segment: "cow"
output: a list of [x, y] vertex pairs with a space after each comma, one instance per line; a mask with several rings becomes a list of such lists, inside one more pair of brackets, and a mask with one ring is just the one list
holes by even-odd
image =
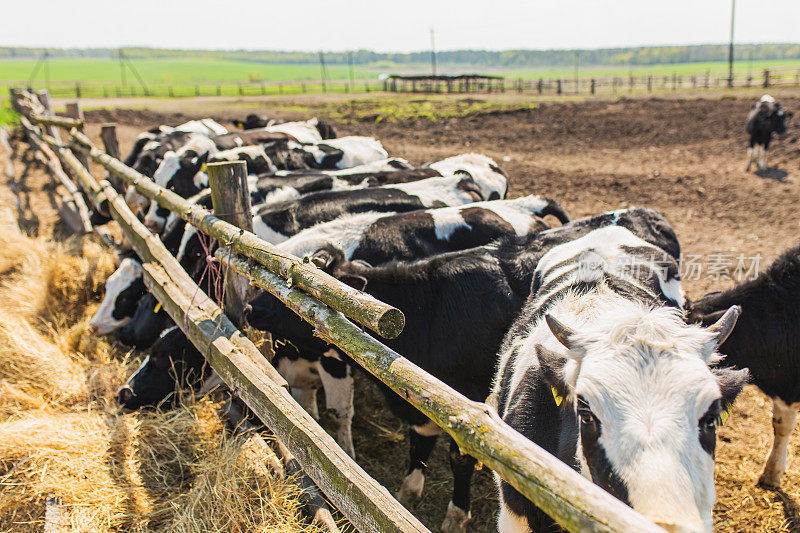
[[[599, 486], [670, 532], [711, 532], [714, 500], [714, 456], [717, 428], [747, 380], [747, 371], [715, 366], [721, 356], [716, 351], [732, 330], [741, 309], [733, 305], [708, 329], [684, 322], [684, 301], [678, 270], [679, 246], [673, 230], [663, 230], [654, 244], [634, 230], [617, 225], [600, 228], [550, 249], [538, 260], [530, 295], [502, 343], [492, 394], [488, 402], [512, 428], [594, 481]], [[502, 533], [551, 530], [555, 523], [502, 478], [496, 477], [500, 493], [498, 528]]]
[[346, 261], [361, 260], [373, 265], [396, 261], [408, 261], [482, 245], [509, 235], [524, 235], [550, 228], [541, 218], [552, 214], [563, 224], [570, 221], [568, 213], [553, 200], [532, 195], [516, 199], [479, 202], [458, 206], [398, 213], [369, 212], [344, 216], [303, 230], [279, 245], [281, 249], [299, 257], [311, 256], [321, 249], [337, 248]]
[[[224, 135], [228, 133], [225, 128], [211, 119], [194, 120], [174, 127], [164, 126], [153, 128], [139, 135], [132, 150], [123, 162], [128, 166], [148, 177], [152, 177], [166, 154], [178, 150], [192, 139], [199, 136], [206, 137]], [[126, 192], [126, 201], [133, 211], [137, 213], [146, 209], [149, 204], [149, 200], [137, 192], [134, 187], [129, 186]]]
[[268, 119], [268, 117], [251, 113], [247, 115], [245, 119], [243, 120], [236, 119], [232, 121], [236, 127], [243, 130], [261, 128], [277, 123], [273, 120]]
[[491, 170], [473, 176], [462, 174], [426, 179], [418, 181], [371, 188], [339, 191], [326, 191], [308, 194], [296, 199], [254, 207], [254, 232], [261, 238], [274, 244], [280, 243], [303, 229], [318, 223], [329, 221], [344, 215], [371, 211], [388, 212], [406, 212], [420, 209], [461, 205], [474, 202], [502, 198], [507, 190], [506, 177]]
[[[175, 390], [175, 382], [193, 384], [201, 381], [210, 374], [206, 360], [176, 325], [162, 332], [151, 348], [149, 355], [116, 394], [117, 403], [129, 409], [137, 409], [145, 406], [160, 405], [170, 405], [173, 398], [172, 394]], [[164, 387], [171, 387], [167, 393], [161, 394]]]
[[749, 171], [754, 161], [758, 156], [758, 167], [761, 171], [766, 169], [766, 156], [773, 134], [785, 134], [787, 122], [792, 118], [792, 113], [786, 112], [776, 100], [771, 95], [764, 95], [753, 107], [747, 117], [745, 129], [749, 136], [748, 160], [747, 171]]
[[[109, 334], [121, 328], [128, 329], [123, 335], [129, 345], [140, 347], [145, 347], [150, 344], [144, 344], [140, 341], [133, 341], [132, 330], [136, 327], [134, 317], [142, 313], [139, 309], [141, 305], [140, 300], [147, 294], [143, 279], [143, 271], [140, 259], [132, 253], [124, 257], [116, 271], [106, 280], [104, 297], [99, 307], [90, 320], [88, 326], [90, 331], [100, 334]], [[168, 251], [181, 257], [181, 248], [185, 231], [183, 222], [172, 224], [162, 237], [163, 242]], [[181, 265], [188, 271], [192, 269], [193, 264], [197, 262], [197, 257], [193, 257], [181, 261]]]
[[774, 440], [758, 483], [764, 488], [779, 488], [787, 464], [789, 439], [795, 426], [800, 402], [800, 359], [800, 338], [797, 333], [800, 322], [800, 244], [786, 251], [768, 268], [753, 279], [745, 281], [727, 290], [708, 294], [689, 305], [688, 320], [706, 326], [716, 321], [732, 305], [740, 306], [743, 312], [736, 327], [726, 341], [719, 346], [719, 352], [725, 355], [722, 365], [750, 369], [752, 383], [772, 399]]
[[134, 315], [140, 298], [145, 294], [145, 288], [143, 278], [143, 272], [141, 264], [137, 259], [130, 257], [125, 257], [117, 269], [105, 282], [105, 294], [101, 304], [89, 321], [88, 327], [91, 332], [99, 334], [108, 334], [128, 323]]
[[[391, 263], [373, 267], [359, 261], [335, 261], [326, 265], [326, 272], [404, 311], [407, 322], [404, 332], [395, 339], [384, 341], [387, 345], [471, 399], [481, 401], [487, 397], [501, 341], [516, 318], [531, 290], [534, 271], [541, 255], [558, 244], [572, 241], [598, 227], [610, 226], [635, 229], [645, 242], [659, 242], [665, 233], [675, 235], [660, 215], [649, 210], [633, 208], [572, 222], [560, 227], [521, 237], [512, 236], [482, 247], [440, 255], [414, 262]], [[345, 355], [314, 335], [313, 327], [301, 320], [272, 295], [264, 293], [253, 300], [245, 314], [250, 326], [272, 332], [277, 363], [301, 357], [309, 361], [319, 360], [324, 375], [339, 376], [339, 380], [351, 380]], [[379, 384], [393, 413], [409, 423], [412, 454], [408, 472], [397, 497], [407, 504], [421, 496], [427, 462], [440, 430], [399, 396]], [[475, 464], [474, 458], [460, 454], [456, 445], [451, 443], [451, 464], [455, 477], [454, 491], [443, 529], [447, 531], [462, 531], [469, 518], [470, 499], [469, 483]], [[679, 253], [676, 241], [668, 250]], [[353, 416], [345, 411], [336, 414]]]

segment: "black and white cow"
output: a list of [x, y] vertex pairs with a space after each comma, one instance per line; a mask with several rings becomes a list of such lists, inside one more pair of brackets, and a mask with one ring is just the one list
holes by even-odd
[[776, 100], [771, 95], [764, 95], [748, 114], [746, 124], [746, 130], [749, 135], [748, 159], [747, 170], [749, 171], [754, 160], [758, 157], [758, 167], [760, 171], [766, 169], [766, 156], [773, 134], [785, 134], [787, 124], [793, 113], [786, 112]]
[[143, 273], [141, 262], [131, 257], [126, 257], [121, 262], [119, 268], [105, 281], [105, 293], [101, 304], [89, 321], [88, 326], [91, 332], [99, 334], [108, 334], [128, 323], [134, 315], [140, 299], [146, 291], [143, 279]]
[[[664, 231], [653, 244], [636, 231], [616, 225], [602, 228], [548, 250], [538, 262], [530, 295], [521, 313], [503, 341], [491, 401], [506, 423], [665, 529], [682, 533], [712, 532], [712, 511], [715, 499], [714, 458], [717, 426], [747, 380], [747, 371], [714, 367], [720, 357], [716, 350], [731, 332], [740, 309], [732, 306], [708, 329], [685, 323], [682, 309], [683, 299], [678, 270], [678, 244], [673, 230]], [[506, 482], [497, 477], [502, 502], [497, 526], [502, 533], [550, 530], [554, 522]]]
[[541, 218], [552, 214], [563, 224], [570, 220], [566, 211], [553, 200], [531, 195], [517, 199], [479, 202], [458, 206], [399, 213], [369, 212], [344, 216], [329, 222], [318, 224], [302, 231], [278, 245], [281, 249], [299, 257], [309, 256], [322, 249], [339, 248], [344, 261], [361, 260], [373, 265], [396, 261], [408, 261], [487, 244], [493, 240], [511, 235], [521, 236], [550, 228]]
[[768, 488], [778, 488], [787, 465], [789, 440], [796, 423], [800, 400], [800, 335], [800, 246], [795, 246], [784, 253], [767, 269], [754, 279], [739, 284], [726, 291], [707, 294], [690, 305], [689, 321], [708, 325], [713, 323], [731, 306], [736, 305], [742, 307], [742, 314], [733, 332], [719, 348], [719, 352], [725, 355], [722, 365], [750, 369], [751, 381], [773, 400], [774, 441], [758, 484]]
[[309, 194], [293, 200], [264, 205], [254, 209], [254, 231], [261, 238], [276, 245], [302, 230], [315, 224], [332, 220], [344, 215], [371, 211], [384, 212], [405, 212], [428, 208], [462, 205], [480, 201], [503, 198], [507, 189], [506, 176], [490, 171], [472, 176], [462, 174], [426, 179], [418, 181], [371, 188], [339, 191], [326, 191]]
[[[172, 394], [176, 391], [176, 383], [187, 385], [201, 382], [210, 372], [205, 359], [177, 326], [173, 326], [163, 332], [152, 346], [150, 353], [138, 368], [116, 394], [116, 398], [119, 404], [129, 409], [136, 409], [147, 406], [168, 405], [173, 398]], [[161, 392], [168, 388], [166, 393]]]
[[[659, 242], [671, 229], [659, 215], [647, 209], [630, 209], [580, 220], [562, 226], [523, 237], [512, 237], [489, 245], [408, 263], [393, 263], [373, 268], [359, 261], [329, 263], [325, 270], [334, 276], [404, 311], [407, 321], [404, 332], [395, 339], [385, 341], [387, 345], [475, 401], [485, 399], [496, 367], [496, 354], [504, 336], [520, 311], [530, 291], [534, 272], [540, 257], [553, 246], [574, 240], [598, 227], [634, 228], [646, 242]], [[252, 326], [272, 332], [277, 361], [301, 358], [311, 361], [319, 360], [326, 373], [341, 380], [351, 380], [345, 355], [314, 335], [313, 328], [299, 318], [272, 295], [264, 293], [252, 301], [248, 319]], [[397, 496], [407, 503], [421, 496], [428, 459], [440, 430], [423, 415], [390, 390], [383, 387], [391, 411], [413, 426], [410, 432], [412, 455], [408, 473]], [[452, 443], [451, 464], [455, 477], [453, 499], [448, 509], [444, 530], [461, 531], [469, 518], [470, 498], [469, 485], [475, 462], [471, 457], [461, 455]], [[679, 254], [677, 242], [668, 249]]]
[[[160, 333], [163, 327], [154, 332], [137, 325], [143, 312], [141, 299], [147, 294], [143, 279], [143, 270], [139, 258], [132, 254], [123, 259], [115, 272], [106, 280], [104, 296], [100, 306], [90, 320], [88, 326], [91, 331], [101, 334], [109, 334], [122, 328], [125, 332], [120, 339], [128, 345], [144, 348], [152, 344], [152, 339], [148, 342], [138, 340], [133, 331], [141, 330], [143, 335], [149, 336]], [[162, 241], [170, 253], [177, 254], [181, 257], [183, 238], [185, 232], [184, 223], [180, 221], [171, 225], [162, 237]], [[181, 260], [181, 264], [187, 272], [191, 271], [198, 260], [196, 254], [191, 257]]]

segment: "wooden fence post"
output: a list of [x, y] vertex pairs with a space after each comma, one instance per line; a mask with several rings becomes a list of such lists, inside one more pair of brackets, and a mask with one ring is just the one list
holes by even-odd
[[770, 85], [770, 72], [768, 69], [764, 69], [763, 74], [764, 74], [763, 85], [764, 88], [768, 88]]
[[[247, 181], [247, 167], [244, 161], [211, 163], [207, 167], [215, 216], [228, 222], [245, 231], [253, 232], [250, 196]], [[223, 267], [223, 272], [225, 283], [224, 291], [225, 297], [222, 303], [225, 311], [237, 327], [241, 327], [243, 311], [246, 304], [249, 290], [249, 281], [242, 276]]]
[[[72, 102], [66, 104], [66, 111], [64, 115], [82, 121], [85, 123], [85, 119], [81, 104], [80, 102]], [[88, 169], [90, 168], [88, 157], [85, 154], [79, 153], [76, 155], [83, 166]], [[82, 127], [78, 127], [79, 131], [83, 132], [84, 128]]]
[[[45, 111], [48, 116], [53, 116], [54, 114], [52, 106], [52, 102], [49, 90], [45, 89], [38, 91], [36, 93], [39, 100], [44, 107]], [[60, 142], [61, 140], [57, 127], [50, 125], [48, 125], [43, 128], [50, 136]]]
[[592, 95], [595, 95], [596, 91], [596, 82], [595, 78], [592, 78], [591, 80], [590, 87], [590, 91]]
[[[103, 142], [106, 153], [117, 159], [120, 159], [119, 145], [116, 130], [116, 123], [109, 123], [101, 126], [101, 133], [100, 135]], [[118, 177], [107, 170], [107, 174], [106, 178], [119, 193], [124, 194], [126, 187]]]
[[556, 91], [558, 95], [561, 95], [562, 93], [562, 81], [563, 80], [559, 79], [557, 81], [557, 87]]

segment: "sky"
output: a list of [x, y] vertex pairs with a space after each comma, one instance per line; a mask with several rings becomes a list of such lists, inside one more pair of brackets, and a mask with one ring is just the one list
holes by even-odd
[[[116, 0], [40, 0], [35, 4], [36, 32], [23, 23], [8, 23], [31, 19], [31, 5], [26, 2], [4, 2], [0, 46], [97, 47], [141, 46], [176, 48], [300, 50], [304, 51], [365, 49], [403, 52], [430, 49], [430, 28], [434, 29], [437, 50], [472, 49], [557, 49], [679, 44], [725, 43], [729, 40], [731, 0], [482, 0], [394, 0], [262, 1], [242, 0], [138, 0], [131, 2]], [[737, 0], [735, 36], [736, 42], [800, 42], [800, 0]]]

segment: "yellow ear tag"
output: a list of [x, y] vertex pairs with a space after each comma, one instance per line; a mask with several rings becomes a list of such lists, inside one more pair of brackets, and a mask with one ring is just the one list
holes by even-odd
[[154, 313], [158, 313], [161, 310], [162, 306], [161, 302], [157, 302], [157, 303], [154, 308]]
[[560, 406], [564, 399], [558, 392], [555, 387], [551, 387], [551, 389], [555, 402], [557, 406]]
[[726, 422], [730, 415], [732, 410], [732, 405], [726, 409], [720, 412], [719, 419], [720, 417], [720, 426], [723, 426]]
[[200, 171], [201, 172], [205, 173], [207, 170], [207, 163], [203, 163], [201, 166]]

